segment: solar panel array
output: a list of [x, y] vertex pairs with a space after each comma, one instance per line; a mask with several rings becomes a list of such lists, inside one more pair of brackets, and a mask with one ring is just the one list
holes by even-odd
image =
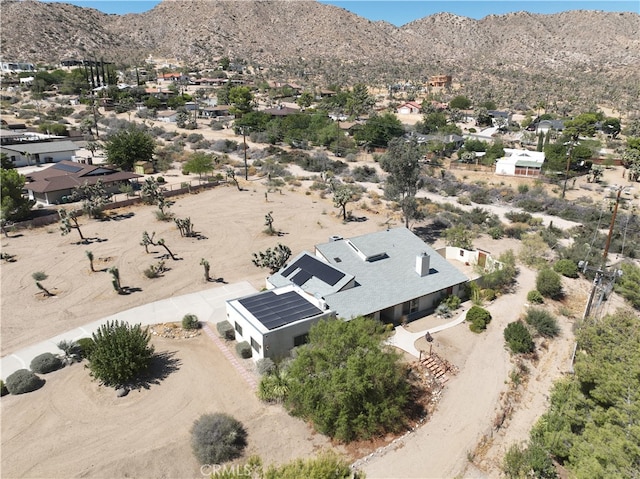
[[290, 323], [322, 313], [321, 310], [306, 300], [294, 291], [288, 292], [278, 295], [271, 291], [268, 291], [251, 297], [238, 300], [245, 308], [269, 330], [272, 330]]
[[83, 167], [79, 166], [72, 165], [60, 163], [57, 163], [52, 167], [59, 170], [73, 173], [77, 173], [83, 169]]
[[309, 255], [305, 254], [283, 271], [282, 276], [287, 277], [299, 268], [301, 270], [291, 279], [296, 285], [300, 286], [310, 278], [315, 277], [328, 284], [333, 286], [345, 276], [345, 274], [325, 263]]

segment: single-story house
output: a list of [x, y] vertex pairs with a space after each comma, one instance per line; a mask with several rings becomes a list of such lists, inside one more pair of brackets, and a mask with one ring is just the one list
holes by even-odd
[[200, 117], [205, 118], [213, 118], [226, 117], [230, 115], [230, 111], [231, 105], [215, 105], [217, 106], [212, 106], [200, 108], [198, 113]]
[[408, 138], [414, 138], [420, 144], [425, 143], [436, 142], [440, 142], [444, 144], [449, 150], [456, 150], [462, 147], [464, 143], [464, 137], [454, 134], [445, 135], [437, 134], [420, 134], [415, 132]]
[[[347, 320], [363, 315], [370, 316], [385, 322], [396, 323], [411, 321], [430, 314], [444, 296], [455, 295], [462, 296], [469, 279], [448, 261], [406, 228], [394, 228], [348, 239], [333, 236], [328, 243], [316, 245], [314, 254], [303, 251], [279, 271], [267, 279], [267, 291], [252, 296], [253, 313], [248, 314], [232, 302], [227, 302], [227, 314], [231, 324], [250, 325], [251, 337], [261, 348], [253, 348], [257, 358], [269, 356], [275, 350], [264, 337], [263, 323], [254, 314], [270, 307], [274, 295], [284, 291], [292, 291], [316, 307], [300, 317], [293, 315], [286, 324], [295, 324], [295, 330], [283, 332], [277, 343], [288, 350], [304, 340], [312, 324], [323, 317], [335, 316]], [[277, 354], [282, 354], [282, 349], [278, 345]], [[292, 298], [301, 301], [291, 293]], [[265, 305], [262, 309], [263, 296]]]
[[168, 123], [175, 123], [177, 119], [177, 111], [173, 110], [166, 110], [162, 111], [158, 111], [157, 114], [157, 120], [160, 121]]
[[514, 176], [536, 177], [540, 176], [545, 157], [544, 152], [504, 148], [505, 156], [496, 160], [496, 164], [495, 173], [499, 175]]
[[25, 188], [28, 192], [29, 198], [45, 205], [64, 203], [65, 199], [73, 194], [75, 189], [86, 184], [93, 185], [101, 181], [107, 193], [112, 194], [120, 192], [120, 185], [128, 183], [133, 179], [142, 178], [139, 174], [115, 170], [104, 166], [83, 164], [65, 160], [45, 169], [32, 172], [26, 175], [27, 181]]
[[397, 114], [419, 114], [421, 110], [421, 105], [415, 102], [410, 101], [398, 106], [396, 110]]
[[509, 111], [493, 110], [489, 110], [488, 109], [487, 114], [491, 117], [493, 125], [496, 125], [497, 121], [495, 120], [501, 120], [505, 121], [509, 124], [512, 120], [512, 113]]
[[46, 163], [54, 163], [66, 160], [71, 160], [79, 148], [77, 144], [69, 140], [52, 141], [27, 141], [11, 144], [4, 144], [0, 146], [0, 152], [6, 154], [9, 159], [13, 162], [14, 167], [31, 166]]
[[268, 109], [262, 110], [263, 113], [276, 117], [288, 116], [288, 115], [300, 113], [301, 110], [282, 105], [278, 105], [277, 107]]
[[535, 124], [535, 129], [536, 135], [542, 134], [546, 134], [548, 131], [552, 130], [560, 132], [564, 130], [564, 121], [560, 120], [541, 120]]

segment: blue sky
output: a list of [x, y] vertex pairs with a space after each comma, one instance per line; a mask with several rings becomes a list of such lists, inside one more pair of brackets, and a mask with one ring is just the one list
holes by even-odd
[[[440, 12], [448, 12], [476, 19], [480, 19], [491, 14], [501, 14], [519, 11], [548, 14], [571, 10], [596, 10], [640, 13], [640, 0], [576, 0], [560, 1], [538, 0], [449, 0], [445, 1], [405, 0], [396, 1], [384, 0], [353, 0], [343, 1], [321, 0], [322, 3], [338, 6], [373, 21], [383, 20], [398, 26], [408, 23], [414, 20]], [[62, 0], [66, 3], [93, 8], [108, 13], [122, 14], [143, 12], [151, 9], [160, 2], [156, 0]]]

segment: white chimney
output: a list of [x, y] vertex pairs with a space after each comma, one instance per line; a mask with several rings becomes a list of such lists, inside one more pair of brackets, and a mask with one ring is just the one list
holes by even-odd
[[430, 256], [425, 252], [421, 252], [423, 253], [418, 254], [416, 258], [416, 271], [419, 275], [421, 277], [425, 276], [429, 274], [430, 266]]

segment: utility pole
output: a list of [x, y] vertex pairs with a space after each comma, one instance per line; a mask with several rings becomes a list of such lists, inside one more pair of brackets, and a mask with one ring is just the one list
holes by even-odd
[[[596, 273], [583, 316], [583, 320], [589, 317], [597, 288], [605, 275], [608, 254], [618, 209], [618, 207], [622, 190], [622, 187], [619, 187], [618, 190], [610, 224], [609, 230], [603, 254], [601, 266], [594, 272]], [[587, 270], [587, 264], [583, 263], [583, 270]], [[614, 275], [618, 273], [615, 271]]]
[[246, 132], [246, 127], [243, 126], [242, 129], [243, 138], [244, 146], [243, 150], [244, 152], [244, 157], [245, 177], [246, 182], [248, 179], [248, 172], [247, 153]]

